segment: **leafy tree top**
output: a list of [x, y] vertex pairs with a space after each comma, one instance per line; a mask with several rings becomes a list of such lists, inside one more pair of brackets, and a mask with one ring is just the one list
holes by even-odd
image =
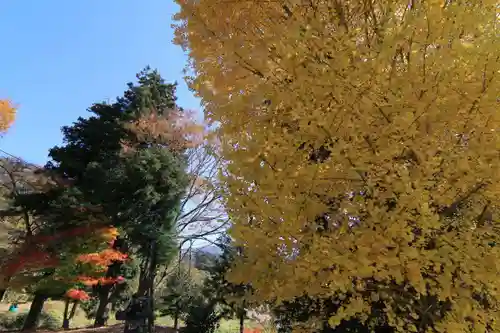
[[[177, 123], [183, 113], [175, 105], [175, 84], [166, 84], [157, 71], [147, 68], [137, 75], [137, 84], [128, 84], [128, 90], [113, 103], [96, 103], [89, 110], [94, 114], [88, 119], [80, 118], [71, 126], [63, 127], [64, 144], [51, 150], [49, 155], [53, 160], [47, 164], [46, 169], [68, 180], [68, 186], [61, 186], [40, 196], [24, 199], [32, 211], [48, 220], [46, 230], [65, 228], [68, 225], [96, 224], [109, 223], [122, 229], [126, 240], [145, 255], [152, 240], [158, 241], [159, 253], [166, 254], [159, 261], [167, 260], [174, 247], [175, 231], [173, 226], [183, 192], [187, 184], [185, 158], [182, 150], [177, 145], [177, 139], [184, 138], [181, 134], [171, 136], [169, 141], [160, 141], [138, 129], [143, 119], [160, 119], [164, 122], [170, 121]], [[176, 125], [168, 128], [177, 129]]]
[[131, 140], [132, 133], [126, 128], [125, 124], [130, 123], [147, 114], [155, 113], [164, 114], [176, 109], [176, 99], [175, 94], [176, 84], [167, 84], [157, 71], [147, 67], [137, 75], [137, 83], [128, 83], [128, 88], [121, 97], [111, 104], [105, 102], [93, 104], [88, 110], [94, 115], [88, 118], [81, 117], [71, 126], [65, 126], [62, 130], [63, 134], [64, 146], [51, 148], [49, 155], [52, 160], [48, 165], [49, 168], [57, 168], [57, 171], [72, 179], [77, 180], [82, 177], [85, 170], [89, 163], [103, 163], [108, 166], [115, 162], [121, 151], [123, 140]]
[[434, 330], [442, 332], [500, 331], [499, 310], [498, 247], [491, 246], [499, 241], [498, 216], [500, 144], [498, 102], [500, 88], [499, 71], [498, 1], [312, 1], [245, 1], [179, 0], [177, 42], [188, 49], [194, 76], [190, 85], [204, 101], [206, 117], [219, 126], [220, 151], [228, 166], [223, 178], [227, 183], [226, 203], [233, 222], [232, 235], [245, 250], [238, 269], [233, 271], [235, 281], [252, 283], [262, 300], [290, 300], [302, 295], [338, 297], [342, 307], [330, 318], [332, 327], [349, 318], [365, 320], [378, 303], [384, 304], [386, 321], [400, 332]]

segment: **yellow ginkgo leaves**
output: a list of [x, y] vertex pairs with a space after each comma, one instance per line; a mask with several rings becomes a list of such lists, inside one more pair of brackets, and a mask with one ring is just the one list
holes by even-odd
[[[338, 313], [326, 319], [335, 326], [342, 319], [365, 318], [372, 304], [385, 307], [380, 320], [401, 332], [433, 330], [461, 332], [487, 326], [489, 332], [500, 332], [500, 327], [494, 318], [500, 318], [500, 265], [491, 264], [491, 257], [500, 257], [499, 209], [500, 203], [500, 146], [499, 75], [498, 1], [371, 0], [361, 1], [253, 1], [180, 0], [176, 41], [188, 49], [195, 78], [190, 82], [203, 101], [207, 118], [217, 125], [222, 157], [228, 162], [223, 179], [227, 183], [226, 206], [231, 216], [235, 241], [245, 247], [245, 256], [233, 271], [233, 280], [252, 284], [260, 300], [291, 300], [304, 294], [314, 297], [347, 297]], [[294, 256], [279, 251], [284, 239], [294, 241]], [[204, 82], [211, 82], [211, 89], [204, 88]]]

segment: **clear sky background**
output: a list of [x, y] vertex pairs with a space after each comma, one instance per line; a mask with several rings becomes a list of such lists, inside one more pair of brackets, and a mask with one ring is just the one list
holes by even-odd
[[87, 108], [93, 103], [105, 100], [113, 100], [126, 89], [126, 83], [135, 80], [135, 74], [148, 65], [159, 70], [167, 81], [179, 83], [177, 95], [179, 106], [190, 109], [200, 109], [199, 102], [186, 87], [182, 74], [187, 58], [179, 47], [170, 43], [173, 37], [172, 16], [178, 9], [172, 0], [8, 0], [0, 0], [0, 98], [9, 98], [19, 106], [16, 122], [5, 137], [0, 139], [0, 148], [32, 163], [43, 164], [47, 161], [48, 149], [62, 143], [60, 128], [73, 122], [80, 116], [88, 116]]

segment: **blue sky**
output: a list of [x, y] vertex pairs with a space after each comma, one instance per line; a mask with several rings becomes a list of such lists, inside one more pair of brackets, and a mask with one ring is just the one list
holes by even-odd
[[173, 37], [172, 16], [179, 8], [170, 0], [89, 0], [81, 1], [45, 0], [41, 1], [25, 0], [1, 0], [0, 5], [0, 29], [2, 37], [0, 55], [0, 98], [9, 98], [19, 106], [18, 116], [14, 125], [6, 136], [0, 139], [0, 148], [33, 163], [42, 164], [46, 162], [48, 149], [62, 142], [60, 128], [73, 122], [80, 116], [88, 116], [87, 108], [94, 102], [116, 99], [126, 88], [126, 83], [135, 79], [135, 74], [147, 65], [158, 69], [169, 82], [178, 81], [178, 103], [185, 108], [200, 109], [199, 102], [186, 87], [182, 72], [187, 59], [180, 48], [170, 43]]

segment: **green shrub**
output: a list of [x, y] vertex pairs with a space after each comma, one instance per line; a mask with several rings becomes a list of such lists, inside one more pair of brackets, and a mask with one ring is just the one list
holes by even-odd
[[[22, 312], [17, 314], [9, 313], [0, 313], [0, 329], [5, 330], [14, 330], [21, 329], [27, 316], [28, 312]], [[62, 314], [51, 311], [44, 312], [40, 313], [39, 323], [38, 327], [42, 329], [55, 331], [60, 329], [62, 325]]]
[[2, 302], [7, 303], [24, 303], [29, 302], [32, 300], [33, 296], [25, 293], [10, 289], [8, 289], [5, 294], [2, 300]]
[[39, 326], [38, 327], [43, 329], [56, 331], [54, 330], [60, 330], [62, 326], [63, 318], [63, 313], [52, 311], [43, 311], [40, 316], [39, 322]]
[[185, 326], [182, 330], [183, 333], [214, 333], [219, 327], [222, 316], [217, 310], [217, 303], [212, 300], [209, 300], [202, 297], [195, 297], [192, 301], [188, 308], [187, 315], [185, 321]]
[[3, 330], [9, 330], [20, 329], [22, 326], [24, 322], [24, 318], [26, 317], [26, 313], [17, 314], [8, 312], [10, 313], [0, 313], [0, 329]]
[[96, 314], [97, 308], [99, 303], [99, 299], [96, 297], [92, 297], [92, 298], [85, 302], [81, 302], [79, 306], [85, 313], [87, 319], [94, 319]]

